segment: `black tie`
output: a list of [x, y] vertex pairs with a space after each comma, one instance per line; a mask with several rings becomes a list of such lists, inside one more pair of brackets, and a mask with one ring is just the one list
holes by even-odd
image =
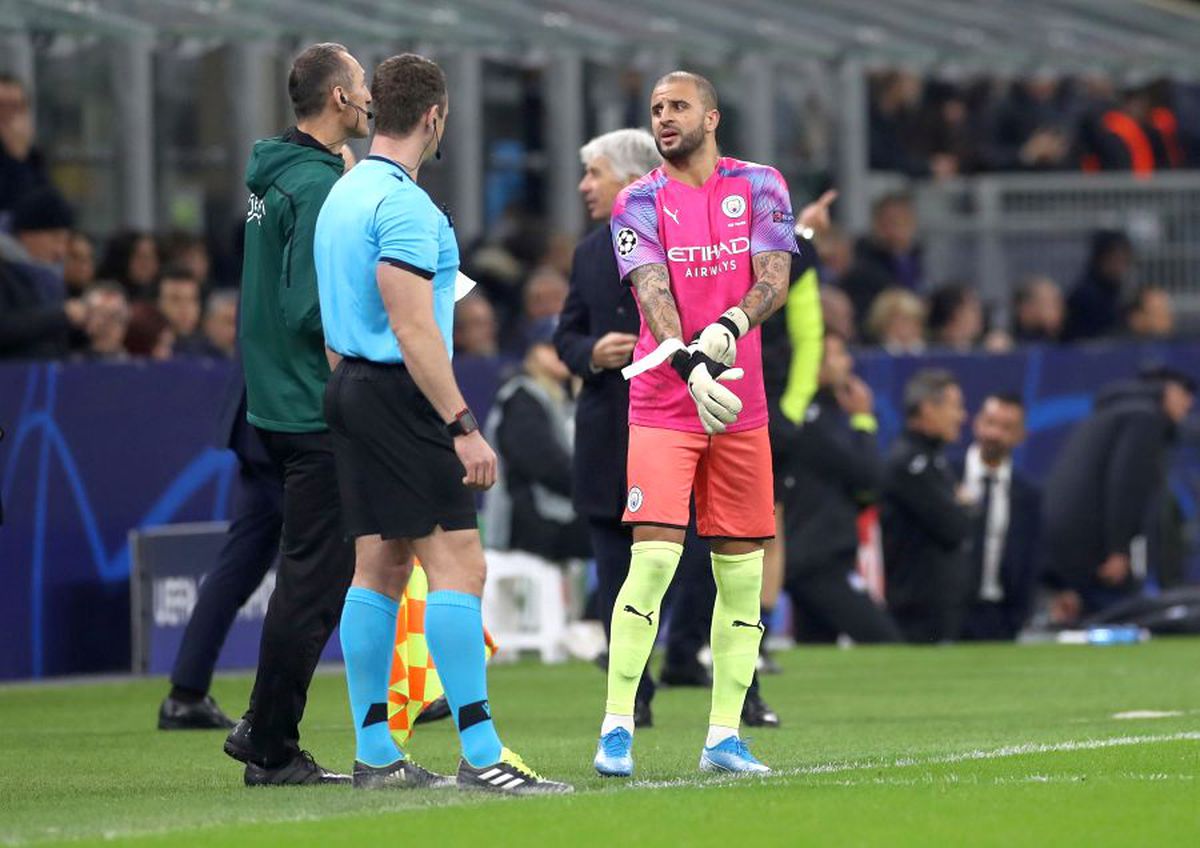
[[987, 526], [995, 479], [992, 474], [986, 473], [983, 478], [983, 494], [975, 531], [975, 563], [980, 581], [982, 579], [986, 550]]

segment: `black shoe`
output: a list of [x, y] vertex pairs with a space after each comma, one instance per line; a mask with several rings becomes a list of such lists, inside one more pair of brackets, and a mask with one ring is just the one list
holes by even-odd
[[405, 788], [448, 788], [457, 785], [454, 778], [434, 773], [420, 766], [407, 757], [384, 767], [373, 767], [358, 761], [354, 764], [352, 781], [355, 788], [362, 789]]
[[635, 728], [648, 728], [653, 726], [653, 719], [651, 705], [649, 701], [635, 700], [633, 717]]
[[429, 704], [417, 717], [414, 723], [416, 725], [442, 720], [451, 717], [451, 710], [444, 695], [439, 697]]
[[229, 729], [234, 727], [234, 721], [222, 711], [214, 699], [207, 695], [199, 701], [187, 702], [168, 696], [162, 702], [158, 716], [158, 729], [163, 730], [207, 729]]
[[780, 726], [779, 716], [771, 709], [757, 692], [748, 692], [744, 701], [742, 712], [742, 722], [751, 727], [767, 727], [776, 728]]
[[493, 765], [477, 768], [472, 766], [464, 759], [460, 761], [457, 777], [458, 788], [466, 790], [478, 790], [517, 795], [540, 794], [564, 794], [574, 792], [574, 787], [570, 784], [548, 780], [535, 773], [515, 754], [506, 748], [502, 750], [501, 760]]
[[776, 661], [771, 653], [764, 647], [760, 647], [759, 657], [757, 663], [757, 669], [760, 673], [768, 675], [774, 675], [782, 673], [782, 668]]
[[675, 666], [664, 665], [659, 678], [660, 683], [668, 686], [709, 688], [712, 684], [712, 677], [706, 668], [698, 662]]
[[223, 750], [230, 757], [242, 763], [249, 763], [254, 756], [254, 752], [250, 740], [251, 726], [248, 720], [241, 718], [236, 724], [225, 740]]
[[332, 784], [350, 784], [352, 780], [351, 776], [332, 772], [316, 763], [311, 754], [306, 751], [300, 751], [290, 761], [276, 768], [266, 768], [254, 763], [246, 763], [244, 781], [246, 786], [323, 785]]

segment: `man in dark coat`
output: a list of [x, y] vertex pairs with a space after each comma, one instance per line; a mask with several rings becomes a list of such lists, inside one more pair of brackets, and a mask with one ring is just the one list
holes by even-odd
[[1074, 623], [1081, 615], [1097, 612], [1136, 593], [1145, 574], [1132, 560], [1132, 541], [1145, 531], [1150, 506], [1165, 484], [1167, 454], [1177, 427], [1187, 415], [1195, 399], [1196, 384], [1189, 376], [1170, 369], [1155, 369], [1144, 373], [1139, 379], [1112, 384], [1099, 393], [1091, 416], [1076, 428], [1060, 452], [1046, 484], [1043, 513], [1046, 565], [1044, 580], [1056, 593], [1051, 616], [1059, 623]]
[[917, 218], [911, 197], [901, 193], [886, 194], [877, 200], [872, 209], [870, 234], [861, 239], [856, 247], [854, 262], [839, 284], [852, 301], [859, 323], [860, 332], [864, 330], [872, 302], [885, 289], [899, 287], [918, 293], [925, 288], [922, 252], [917, 240]]
[[962, 393], [953, 375], [944, 370], [929, 369], [918, 372], [907, 384], [904, 392], [905, 430], [893, 446], [885, 466], [881, 515], [888, 606], [907, 641], [917, 643], [937, 643], [957, 640], [962, 625], [968, 581], [965, 548], [970, 532], [970, 516], [957, 491], [958, 484], [943, 449], [957, 440], [965, 417]]
[[1036, 582], [1037, 549], [1040, 526], [1040, 494], [1036, 486], [1013, 464], [1012, 453], [1025, 439], [1024, 406], [1017, 395], [995, 393], [988, 396], [974, 420], [974, 439], [959, 470], [964, 493], [973, 505], [967, 609], [962, 638], [976, 640], [1014, 640], [1029, 615]]
[[1122, 310], [1124, 290], [1132, 268], [1133, 256], [1131, 243], [1123, 233], [1112, 231], [1100, 231], [1094, 235], [1089, 259], [1083, 274], [1067, 298], [1067, 314], [1063, 339], [1070, 341], [1095, 338], [1118, 334], [1122, 329]]

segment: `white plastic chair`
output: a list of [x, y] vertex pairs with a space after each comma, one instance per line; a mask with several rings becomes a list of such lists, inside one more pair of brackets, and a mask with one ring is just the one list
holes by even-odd
[[501, 654], [537, 651], [544, 663], [563, 662], [568, 657], [564, 646], [568, 617], [562, 569], [527, 552], [486, 550], [487, 578], [482, 601], [482, 612], [485, 625], [495, 638]]

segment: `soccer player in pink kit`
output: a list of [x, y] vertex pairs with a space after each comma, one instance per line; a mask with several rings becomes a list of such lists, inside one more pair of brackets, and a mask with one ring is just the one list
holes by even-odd
[[614, 606], [611, 630], [607, 705], [594, 765], [602, 776], [629, 776], [632, 772], [633, 705], [637, 683], [655, 642], [661, 603], [679, 561], [693, 493], [699, 534], [710, 539], [717, 595], [712, 624], [713, 687], [709, 731], [699, 762], [705, 771], [768, 772], [739, 737], [740, 714], [764, 629], [759, 618], [764, 542], [774, 535], [773, 485], [759, 325], [787, 300], [791, 252], [797, 251], [788, 188], [776, 169], [720, 156], [715, 135], [720, 118], [714, 86], [701, 76], [679, 70], [660, 78], [651, 95], [652, 133], [665, 164], [624, 189], [615, 202], [611, 226], [621, 276], [635, 289], [642, 320], [630, 392], [629, 492], [624, 521], [634, 527], [630, 571]]

